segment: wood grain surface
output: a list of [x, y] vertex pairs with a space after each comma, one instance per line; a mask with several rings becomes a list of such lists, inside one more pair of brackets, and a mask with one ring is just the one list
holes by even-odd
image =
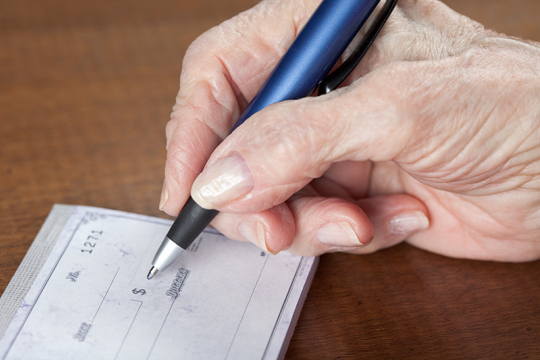
[[[254, 4], [255, 0], [117, 0], [76, 1], [72, 0], [0, 0], [0, 294], [4, 290], [54, 203], [83, 204], [164, 217], [157, 208], [162, 184], [165, 153], [164, 129], [177, 91], [182, 56], [190, 42], [204, 31]], [[422, 251], [405, 244], [367, 256], [336, 254], [322, 256], [319, 269], [301, 315], [287, 355], [288, 359], [419, 359], [540, 359], [540, 263], [506, 264], [449, 259]], [[540, 0], [447, 0], [447, 5], [498, 31], [540, 41]]]

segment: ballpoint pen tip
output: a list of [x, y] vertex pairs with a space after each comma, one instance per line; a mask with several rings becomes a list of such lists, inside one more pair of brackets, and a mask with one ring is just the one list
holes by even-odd
[[153, 265], [149, 272], [147, 276], [148, 281], [149, 280], [153, 278], [158, 272], [160, 270], [156, 269]]

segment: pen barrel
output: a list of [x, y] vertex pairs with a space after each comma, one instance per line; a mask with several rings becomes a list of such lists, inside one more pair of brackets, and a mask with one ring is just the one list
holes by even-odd
[[309, 95], [327, 75], [378, 4], [380, 0], [324, 0], [320, 5], [306, 24], [259, 91], [242, 114], [231, 132], [234, 130], [255, 113], [272, 104], [280, 101], [298, 99]]
[[205, 209], [201, 207], [190, 197], [182, 209], [168, 232], [167, 237], [183, 249], [187, 249], [210, 223], [218, 213], [218, 211]]
[[[242, 114], [231, 132], [239, 126], [253, 114], [274, 103], [286, 100], [298, 99], [309, 95], [327, 75], [378, 4], [380, 0], [323, 0], [280, 61], [259, 91]], [[168, 233], [167, 237], [182, 248], [186, 250], [218, 213], [216, 210], [208, 210], [201, 207], [191, 197], [181, 211]]]

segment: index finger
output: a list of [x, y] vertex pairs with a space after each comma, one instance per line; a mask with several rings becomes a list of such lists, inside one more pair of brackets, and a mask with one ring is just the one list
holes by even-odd
[[270, 73], [280, 58], [292, 42], [319, 2], [315, 0], [290, 1], [266, 1], [210, 30], [197, 39], [189, 48], [184, 58], [180, 83], [180, 88], [172, 114], [166, 130], [167, 140], [167, 159], [165, 169], [165, 179], [160, 208], [170, 215], [177, 215], [180, 209], [189, 197], [191, 185], [203, 168], [214, 149], [227, 135], [245, 107]]

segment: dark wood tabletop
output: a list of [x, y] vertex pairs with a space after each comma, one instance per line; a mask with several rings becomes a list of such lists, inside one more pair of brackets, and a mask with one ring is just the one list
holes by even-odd
[[[4, 291], [54, 203], [89, 205], [165, 217], [158, 209], [165, 157], [165, 128], [177, 90], [182, 57], [189, 43], [205, 30], [255, 4], [256, 0], [104, 0], [84, 1], [62, 0], [0, 0], [0, 293]], [[324, 255], [302, 312], [287, 354], [290, 359], [392, 358], [473, 359], [540, 359], [540, 262], [511, 264], [459, 260], [442, 257], [403, 244], [368, 256], [337, 254]], [[540, 0], [447, 0], [448, 5], [498, 31], [540, 41]]]

